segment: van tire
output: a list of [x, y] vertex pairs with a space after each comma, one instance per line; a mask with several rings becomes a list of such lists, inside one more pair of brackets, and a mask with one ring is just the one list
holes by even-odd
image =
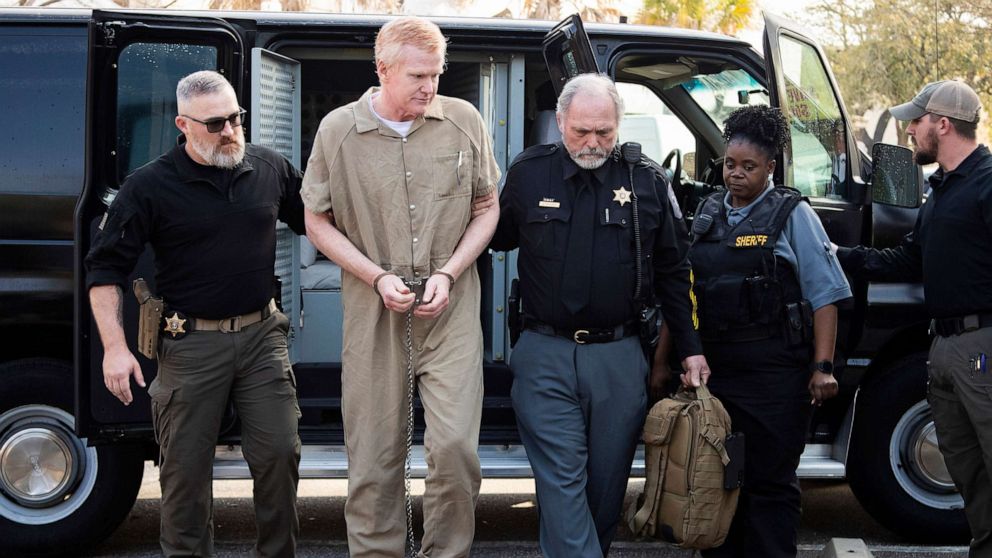
[[860, 503], [873, 518], [890, 530], [916, 542], [965, 544], [970, 538], [970, 532], [963, 510], [963, 502], [947, 475], [934, 443], [931, 411], [926, 401], [927, 369], [927, 353], [919, 352], [901, 358], [887, 366], [864, 386], [859, 394], [847, 466], [849, 485]]
[[[27, 447], [37, 440], [53, 440], [52, 447], [64, 448], [73, 465], [62, 489], [53, 491], [51, 501], [29, 501], [25, 493], [12, 489], [14, 482], [5, 476], [0, 476], [0, 538], [6, 553], [21, 556], [48, 556], [83, 552], [108, 537], [126, 517], [134, 503], [142, 480], [144, 465], [141, 453], [134, 447], [107, 445], [91, 448], [74, 434], [72, 368], [67, 362], [51, 359], [26, 359], [0, 364], [0, 459], [4, 447], [11, 447], [26, 436], [38, 436], [22, 446]], [[8, 463], [18, 464], [13, 457]]]

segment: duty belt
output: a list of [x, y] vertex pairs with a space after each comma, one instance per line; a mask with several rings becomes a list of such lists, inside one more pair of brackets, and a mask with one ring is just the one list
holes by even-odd
[[983, 328], [992, 326], [992, 314], [971, 314], [966, 316], [955, 318], [933, 319], [930, 324], [930, 332], [942, 337], [946, 337], [976, 330]]
[[532, 318], [525, 318], [523, 328], [543, 335], [556, 336], [571, 340], [578, 344], [607, 343], [638, 334], [637, 322], [632, 321], [610, 328], [600, 328], [574, 329], [559, 328]]
[[[207, 319], [190, 317], [170, 309], [166, 310], [163, 317], [165, 322], [164, 333], [177, 337], [174, 333], [179, 333], [180, 329], [185, 329], [182, 333], [194, 331], [218, 331], [224, 333], [232, 333], [239, 332], [246, 327], [262, 321], [266, 319], [278, 310], [274, 299], [270, 299], [267, 305], [260, 310], [236, 316], [219, 319]], [[174, 323], [175, 319], [179, 322]]]

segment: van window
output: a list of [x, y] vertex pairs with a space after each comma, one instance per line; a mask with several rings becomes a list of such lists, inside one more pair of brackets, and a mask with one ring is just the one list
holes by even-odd
[[755, 105], [767, 106], [769, 102], [768, 93], [751, 74], [741, 69], [731, 69], [712, 74], [700, 74], [680, 85], [722, 131], [727, 117], [735, 110], [744, 106]]
[[0, 105], [3, 109], [3, 131], [0, 135], [0, 191], [10, 193], [77, 195], [83, 186], [86, 58], [87, 38], [85, 29], [50, 29], [5, 27], [0, 32]]
[[119, 57], [117, 125], [118, 178], [123, 179], [135, 169], [156, 158], [173, 147], [179, 132], [174, 123], [177, 114], [176, 85], [182, 77], [196, 71], [217, 68], [218, 48], [210, 46], [158, 43], [133, 43], [124, 48]]
[[[688, 128], [665, 104], [657, 95], [644, 85], [635, 83], [617, 83], [617, 89], [623, 99], [625, 111], [620, 124], [619, 135], [619, 142], [637, 142], [641, 144], [643, 153], [660, 164], [669, 153], [676, 149], [681, 151], [683, 163], [687, 157], [692, 161], [696, 150], [696, 138]], [[684, 171], [691, 176], [695, 172], [691, 165], [682, 164]], [[673, 163], [669, 168], [675, 168]]]
[[792, 164], [786, 173], [786, 183], [795, 187], [808, 196], [815, 197], [842, 198], [846, 192], [847, 177], [846, 131], [839, 104], [832, 87], [824, 64], [813, 46], [787, 36], [780, 36], [783, 71], [786, 83], [786, 97], [783, 101], [783, 107], [789, 117], [792, 140]]

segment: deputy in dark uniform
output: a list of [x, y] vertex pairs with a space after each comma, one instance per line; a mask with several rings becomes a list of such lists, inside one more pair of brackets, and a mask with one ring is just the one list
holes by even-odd
[[[647, 363], [638, 336], [638, 308], [657, 294], [687, 370], [695, 383], [709, 375], [692, 322], [689, 269], [669, 204], [667, 185], [645, 166], [635, 168], [632, 188], [627, 164], [621, 161], [615, 142], [623, 104], [613, 83], [604, 76], [585, 74], [568, 81], [558, 101], [557, 116], [564, 143], [534, 146], [521, 153], [510, 168], [500, 200], [501, 218], [491, 248], [502, 251], [520, 247], [518, 264], [524, 328], [509, 363], [514, 376], [512, 399], [521, 435], [534, 472], [540, 515], [540, 546], [548, 558], [590, 558], [605, 556], [616, 530], [636, 442], [645, 416]], [[635, 275], [635, 225], [640, 227], [642, 277]], [[633, 212], [635, 195], [639, 211]]]
[[965, 512], [972, 535], [970, 557], [992, 557], [992, 379], [988, 359], [992, 354], [992, 154], [986, 146], [977, 144], [976, 134], [981, 108], [979, 97], [968, 85], [957, 81], [941, 81], [928, 84], [911, 101], [889, 110], [896, 119], [908, 121], [907, 132], [913, 139], [917, 164], [939, 163], [939, 168], [929, 179], [931, 194], [920, 210], [914, 229], [900, 246], [890, 249], [840, 248], [838, 254], [845, 269], [859, 277], [884, 281], [923, 280], [926, 310], [933, 319], [931, 330], [934, 336], [930, 350], [928, 400], [932, 408], [939, 446], [953, 482], [964, 498]]
[[204, 71], [188, 75], [177, 86], [179, 146], [134, 172], [121, 187], [85, 261], [91, 306], [104, 346], [103, 368], [106, 387], [126, 405], [132, 401], [130, 378], [144, 388], [140, 367], [125, 341], [121, 313], [124, 285], [147, 241], [155, 249], [157, 290], [167, 306], [158, 352], [159, 371], [149, 390], [156, 438], [160, 445], [161, 521], [160, 543], [165, 556], [213, 556], [212, 493], [212, 464], [221, 422], [230, 396], [242, 424], [242, 448], [254, 480], [255, 515], [258, 534], [255, 556], [293, 557], [299, 525], [295, 506], [300, 450], [296, 390], [287, 350], [288, 320], [272, 301], [277, 217], [299, 234], [304, 234], [303, 207], [300, 193], [301, 175], [285, 158], [266, 148], [244, 144], [243, 114], [231, 85], [219, 73]]
[[837, 318], [836, 302], [852, 294], [818, 218], [796, 190], [773, 186], [769, 181], [776, 165], [775, 157], [788, 142], [788, 124], [779, 110], [755, 105], [733, 112], [725, 123], [726, 150], [723, 173], [727, 191], [714, 193], [701, 203], [692, 224], [693, 240], [689, 253], [695, 280], [693, 289], [699, 305], [699, 332], [713, 373], [708, 385], [730, 413], [734, 431], [745, 433], [745, 476], [736, 514], [724, 546], [703, 552], [705, 557], [780, 558], [797, 556], [796, 540], [800, 516], [800, 493], [796, 471], [804, 446], [811, 406], [837, 393], [832, 367]]

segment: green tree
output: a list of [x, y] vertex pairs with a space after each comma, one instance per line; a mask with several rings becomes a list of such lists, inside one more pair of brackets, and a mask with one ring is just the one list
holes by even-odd
[[637, 23], [678, 27], [712, 31], [733, 35], [743, 29], [750, 21], [757, 6], [756, 0], [644, 0], [644, 6], [637, 19]]
[[992, 21], [992, 0], [823, 0], [808, 11], [805, 22], [822, 30], [817, 36], [823, 42], [847, 105], [852, 112], [859, 114], [871, 108], [887, 107], [908, 100], [926, 83], [942, 79], [960, 79], [970, 84], [980, 95], [986, 108], [992, 110], [992, 75], [988, 68], [989, 55], [992, 51], [992, 35], [989, 28]]

